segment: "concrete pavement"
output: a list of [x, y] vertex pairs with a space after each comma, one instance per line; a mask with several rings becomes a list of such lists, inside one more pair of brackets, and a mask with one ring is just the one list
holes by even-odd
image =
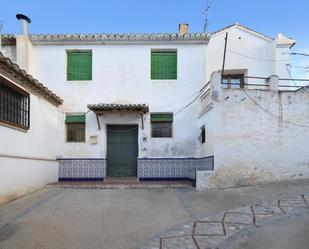
[[287, 194], [291, 195], [301, 193], [305, 191], [309, 192], [309, 181], [296, 181], [298, 182], [282, 183], [234, 189], [210, 191], [201, 193], [190, 189], [122, 189], [118, 190], [51, 188], [47, 188], [7, 204], [0, 206], [0, 248], [5, 249], [24, 248], [22, 249], [43, 248], [53, 249], [70, 248], [78, 249], [83, 248], [134, 249], [145, 245], [150, 241], [181, 225], [204, 217], [218, 214], [222, 212], [255, 202], [272, 200]]

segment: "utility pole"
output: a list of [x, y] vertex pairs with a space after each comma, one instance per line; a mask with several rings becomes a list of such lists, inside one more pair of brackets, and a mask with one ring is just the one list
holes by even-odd
[[0, 23], [0, 53], [2, 49], [2, 36], [3, 24], [3, 20], [1, 20]]
[[223, 60], [221, 75], [221, 84], [222, 82], [222, 78], [223, 80], [225, 66], [226, 54], [227, 45], [228, 37], [228, 32], [226, 32], [225, 41], [224, 49]]

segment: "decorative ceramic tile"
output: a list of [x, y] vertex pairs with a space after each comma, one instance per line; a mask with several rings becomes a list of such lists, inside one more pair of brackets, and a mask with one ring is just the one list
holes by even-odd
[[59, 168], [58, 175], [59, 179], [101, 179], [105, 178], [106, 174], [106, 159], [60, 159], [59, 162]]
[[213, 164], [213, 157], [206, 157], [204, 158], [168, 158], [170, 159], [162, 158], [146, 158], [138, 159], [138, 178], [180, 178], [195, 179], [196, 170], [213, 170], [214, 165]]

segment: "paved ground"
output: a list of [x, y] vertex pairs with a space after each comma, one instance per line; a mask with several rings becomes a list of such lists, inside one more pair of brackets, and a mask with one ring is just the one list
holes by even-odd
[[[25, 197], [0, 207], [0, 249], [6, 249], [21, 248], [25, 249], [42, 248], [72, 248], [76, 249], [83, 248], [133, 249], [143, 247], [149, 242], [180, 226], [205, 217], [217, 215], [225, 211], [237, 208], [246, 205], [263, 201], [271, 201], [289, 195], [298, 195], [302, 193], [309, 193], [309, 181], [300, 181], [291, 183], [284, 183], [235, 189], [204, 192], [196, 192], [191, 189], [125, 189], [115, 190], [89, 189], [47, 188]], [[247, 236], [248, 240], [242, 243], [250, 243], [255, 241], [259, 238]], [[309, 227], [305, 225], [298, 228], [298, 232]]]
[[309, 232], [309, 213], [307, 212], [293, 215], [289, 215], [266, 223], [261, 226], [248, 229], [245, 230], [233, 238], [227, 241], [225, 248], [228, 249], [253, 249], [251, 248], [258, 249], [304, 249], [309, 248], [309, 240], [308, 236]]

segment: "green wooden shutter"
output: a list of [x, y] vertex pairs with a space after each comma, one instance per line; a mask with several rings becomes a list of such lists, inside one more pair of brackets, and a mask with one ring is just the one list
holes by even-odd
[[66, 115], [65, 123], [69, 124], [76, 123], [85, 123], [85, 115]]
[[151, 122], [173, 122], [173, 114], [171, 113], [155, 113], [151, 114]]
[[175, 51], [168, 52], [166, 51], [157, 52], [152, 50], [151, 55], [151, 79], [177, 79], [177, 52]]
[[67, 54], [67, 79], [68, 81], [81, 80], [92, 80], [92, 52], [90, 51], [68, 51]]

